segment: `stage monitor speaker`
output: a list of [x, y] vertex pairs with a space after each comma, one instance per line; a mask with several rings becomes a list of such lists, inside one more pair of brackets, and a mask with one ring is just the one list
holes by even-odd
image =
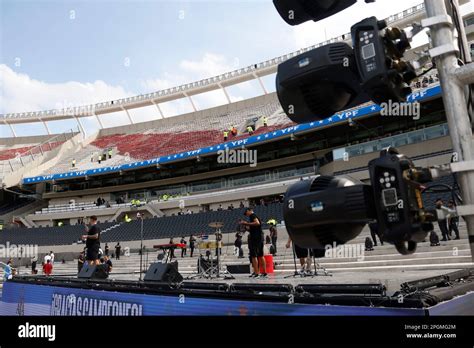
[[151, 264], [144, 277], [144, 281], [149, 282], [159, 282], [176, 283], [180, 283], [183, 279], [182, 275], [178, 271], [178, 262], [170, 263], [165, 263], [157, 262]]
[[273, 284], [259, 283], [261, 284], [255, 283], [232, 283], [230, 287], [230, 291], [234, 293], [252, 293], [256, 294], [263, 293], [271, 294], [278, 293], [282, 294], [289, 293], [293, 293], [295, 288], [290, 284]]
[[202, 290], [207, 291], [211, 291], [228, 292], [230, 287], [229, 284], [225, 283], [218, 283], [198, 282], [185, 282], [181, 283], [180, 289], [193, 290], [199, 291]]
[[108, 278], [107, 265], [103, 264], [99, 265], [94, 265], [84, 264], [81, 270], [78, 274], [78, 278], [81, 279], [106, 279]]
[[226, 266], [229, 273], [230, 272], [232, 274], [250, 274], [250, 265], [248, 264], [244, 264], [242, 265], [228, 265]]

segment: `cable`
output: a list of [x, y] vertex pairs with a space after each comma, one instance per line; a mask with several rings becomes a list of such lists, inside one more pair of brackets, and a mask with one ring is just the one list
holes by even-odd
[[423, 76], [435, 68], [435, 67], [434, 63], [430, 68], [416, 76], [416, 78], [422, 77]]

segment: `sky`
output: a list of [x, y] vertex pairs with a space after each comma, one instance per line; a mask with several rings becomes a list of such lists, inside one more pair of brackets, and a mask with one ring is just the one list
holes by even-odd
[[[310, 22], [294, 27], [287, 25], [279, 16], [271, 0], [217, 0], [211, 1], [129, 0], [0, 0], [0, 113], [35, 111], [78, 106], [147, 93], [213, 76], [270, 59], [348, 32], [352, 24], [371, 15], [383, 18], [418, 4], [422, 0], [381, 0], [368, 4], [360, 0], [357, 4], [334, 16], [319, 22]], [[256, 80], [228, 88], [232, 102], [255, 96], [263, 93]], [[192, 98], [199, 110], [227, 102], [221, 90]], [[162, 105], [165, 115], [170, 116], [191, 111], [188, 101], [183, 100]], [[150, 107], [132, 111], [132, 117], [138, 122], [158, 118], [157, 110]], [[18, 136], [46, 133], [42, 126], [30, 124], [14, 126]], [[107, 127], [128, 123], [124, 112], [103, 116], [103, 123]], [[55, 132], [76, 127], [73, 121], [57, 121], [47, 123]], [[274, 74], [262, 79], [268, 91], [274, 91]], [[84, 120], [89, 132], [98, 126], [94, 118]], [[0, 137], [12, 137], [9, 127], [1, 125]]]

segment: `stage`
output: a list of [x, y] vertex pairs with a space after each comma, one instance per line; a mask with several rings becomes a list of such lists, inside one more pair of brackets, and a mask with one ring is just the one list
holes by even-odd
[[[187, 280], [174, 284], [159, 282], [140, 282], [136, 280], [113, 279], [101, 280], [85, 280], [69, 277], [41, 277], [21, 276], [3, 283], [3, 288], [0, 306], [0, 315], [93, 316], [245, 316], [263, 315], [276, 316], [334, 315], [355, 316], [359, 315], [392, 316], [474, 315], [474, 278], [472, 269], [452, 272], [443, 272], [428, 278], [412, 275], [399, 278], [394, 274], [394, 282], [378, 282], [375, 273], [372, 282], [357, 282], [361, 275], [356, 273], [350, 281], [341, 282], [340, 277], [294, 277], [276, 276], [272, 278], [251, 280], [247, 275], [236, 275], [234, 279], [205, 279]], [[402, 284], [399, 279], [406, 279]], [[397, 290], [395, 282], [399, 284]]]

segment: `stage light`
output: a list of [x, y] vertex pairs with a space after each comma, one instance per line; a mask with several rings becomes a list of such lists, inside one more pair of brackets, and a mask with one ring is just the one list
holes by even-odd
[[397, 28], [387, 28], [386, 21], [379, 21], [374, 17], [369, 17], [352, 26], [351, 30], [352, 40], [354, 47], [355, 60], [357, 65], [361, 83], [361, 88], [369, 95], [371, 100], [378, 104], [391, 100], [393, 102], [403, 102], [411, 91], [408, 83], [416, 77], [413, 67], [410, 63], [402, 60], [404, 52], [411, 46], [405, 32]]
[[286, 228], [294, 243], [303, 248], [314, 248], [323, 249], [328, 246], [344, 244], [359, 235], [367, 222], [375, 218], [374, 210], [366, 202], [373, 202], [371, 187], [357, 180], [343, 177], [319, 176], [314, 179], [297, 182], [286, 191], [283, 211]]
[[420, 183], [413, 181], [414, 175], [420, 181], [427, 182], [431, 180], [429, 176], [417, 174], [418, 170], [406, 156], [400, 155], [395, 149], [391, 148], [381, 152], [380, 157], [369, 162], [371, 185], [347, 177], [319, 176], [312, 180], [300, 181], [290, 187], [286, 192], [283, 213], [287, 230], [292, 240], [300, 247], [323, 249], [344, 244], [358, 236], [367, 222], [377, 220], [378, 230], [383, 240], [393, 244], [401, 254], [412, 254], [416, 249], [417, 243], [424, 240], [433, 227], [431, 221], [436, 221], [436, 214], [424, 209], [421, 198]]
[[378, 104], [385, 102], [403, 102], [411, 91], [409, 83], [417, 77], [414, 69], [411, 63], [403, 60], [403, 55], [410, 46], [408, 35], [403, 31], [397, 28], [387, 28], [385, 21], [379, 21], [374, 17], [370, 17], [352, 26], [351, 31], [354, 48], [343, 42], [331, 43], [302, 53], [279, 64], [276, 79], [276, 90], [280, 103], [288, 117], [296, 123], [304, 123], [329, 117], [338, 112], [353, 107], [371, 100]]
[[276, 88], [279, 101], [288, 117], [297, 123], [307, 122], [331, 116], [339, 110], [355, 106], [370, 99], [362, 93], [356, 63], [354, 59], [353, 49], [347, 43], [334, 43], [310, 50], [279, 64], [276, 82]]
[[297, 25], [310, 20], [317, 21], [333, 15], [356, 3], [356, 0], [274, 0], [273, 3], [283, 20], [291, 25]]

